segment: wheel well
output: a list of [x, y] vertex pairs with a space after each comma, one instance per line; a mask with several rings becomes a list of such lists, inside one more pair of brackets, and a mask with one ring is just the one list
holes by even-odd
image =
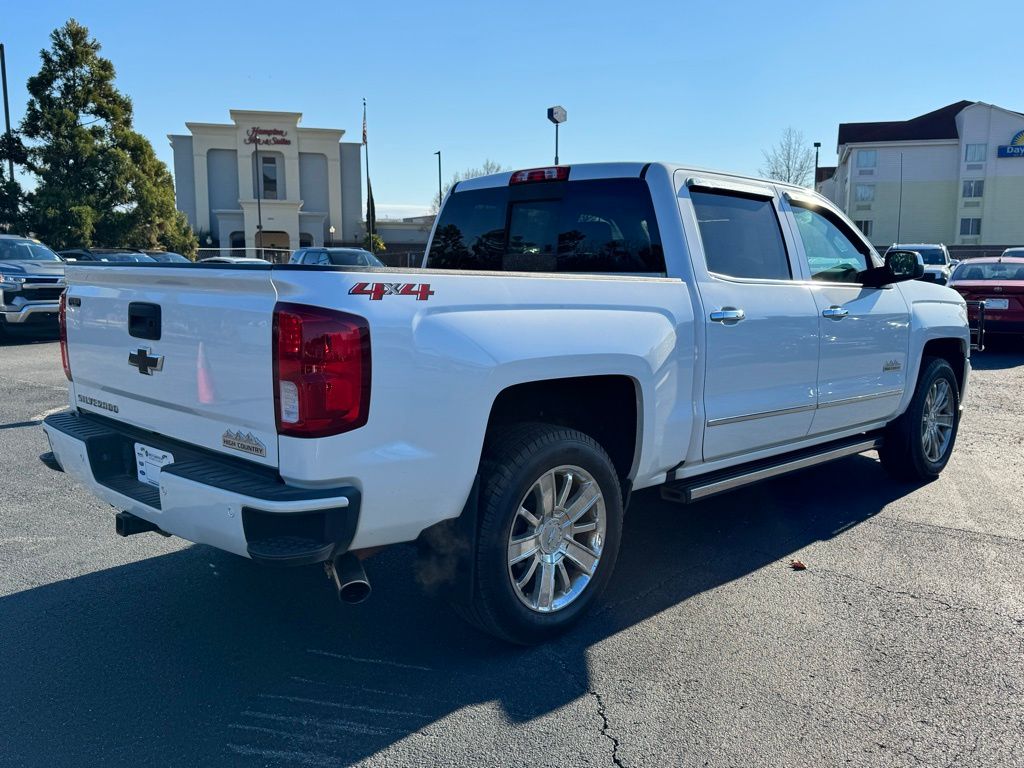
[[959, 389], [963, 392], [966, 357], [964, 344], [961, 340], [950, 338], [943, 339], [933, 339], [927, 342], [923, 350], [922, 357], [943, 358], [950, 364], [956, 376]]
[[625, 376], [590, 376], [538, 381], [516, 385], [501, 391], [493, 404], [488, 423], [488, 433], [494, 426], [526, 421], [538, 421], [576, 429], [594, 438], [608, 453], [621, 480], [627, 480], [633, 467], [638, 441], [638, 404], [640, 395], [634, 380]]

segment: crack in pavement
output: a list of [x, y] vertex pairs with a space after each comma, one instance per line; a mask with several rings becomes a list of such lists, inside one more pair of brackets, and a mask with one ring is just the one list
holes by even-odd
[[601, 719], [601, 725], [600, 732], [602, 736], [612, 743], [612, 763], [619, 768], [625, 768], [625, 764], [619, 755], [620, 742], [618, 738], [611, 733], [611, 726], [607, 713], [607, 709], [602, 695], [597, 691], [580, 679], [579, 675], [569, 667], [563, 658], [550, 648], [543, 648], [544, 653], [551, 658], [568, 678], [591, 697], [596, 702], [598, 715]]
[[610, 725], [603, 699], [599, 692], [589, 689], [588, 693], [594, 698], [597, 703], [598, 714], [602, 720], [601, 734], [612, 743], [612, 759], [614, 764], [620, 768], [624, 768], [624, 764], [619, 757], [619, 740], [610, 731]]
[[968, 611], [986, 614], [1011, 622], [1019, 627], [1024, 627], [1024, 618], [1020, 618], [984, 607], [966, 603], [954, 603], [942, 597], [920, 594], [905, 590], [893, 589], [862, 578], [824, 567], [816, 567], [813, 575], [821, 574], [858, 583], [893, 597], [908, 597], [914, 600], [935, 603], [947, 609], [961, 612]]
[[864, 523], [884, 528], [890, 528], [907, 532], [912, 532], [914, 528], [923, 528], [939, 533], [944, 533], [953, 535], [960, 534], [970, 537], [975, 537], [987, 539], [994, 539], [998, 541], [1017, 544], [1024, 543], [1024, 539], [1012, 536], [937, 524], [924, 521], [895, 518], [869, 519]]

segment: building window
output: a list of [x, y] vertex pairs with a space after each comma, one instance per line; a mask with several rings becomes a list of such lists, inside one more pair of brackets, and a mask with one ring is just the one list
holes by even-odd
[[855, 197], [857, 202], [872, 202], [875, 198], [875, 186], [871, 184], [855, 184]]
[[873, 229], [873, 220], [856, 220], [854, 223], [866, 237], [871, 237]]
[[965, 162], [981, 162], [985, 161], [987, 152], [987, 144], [967, 144], [965, 151]]
[[979, 198], [983, 197], [984, 187], [984, 179], [978, 179], [974, 180], [963, 180], [963, 198]]
[[875, 168], [877, 163], [877, 150], [859, 150], [857, 154], [857, 168]]
[[278, 199], [277, 172], [277, 165], [276, 158], [272, 157], [261, 157], [262, 171], [262, 198], [274, 200]]
[[961, 218], [960, 223], [960, 236], [973, 236], [980, 235], [981, 225], [981, 218]]

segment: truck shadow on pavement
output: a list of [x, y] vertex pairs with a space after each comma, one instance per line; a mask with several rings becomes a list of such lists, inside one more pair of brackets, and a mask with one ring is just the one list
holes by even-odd
[[629, 629], [635, 653], [660, 653], [674, 641], [657, 630], [649, 637], [637, 626], [703, 592], [771, 566], [779, 579], [801, 578], [786, 567], [790, 554], [815, 542], [830, 539], [873, 516], [913, 488], [890, 481], [873, 458], [859, 456], [685, 508], [660, 501], [657, 491], [638, 494], [627, 518], [618, 568], [604, 599], [575, 631], [544, 648], [512, 648], [474, 631], [459, 621], [441, 598], [414, 584], [412, 546], [394, 547], [366, 563], [375, 593], [363, 606], [340, 607], [319, 568], [275, 571], [199, 546], [23, 591], [0, 600], [0, 714], [4, 736], [0, 765], [337, 765], [369, 757], [413, 735], [424, 739], [397, 747], [420, 758], [443, 745], [436, 732], [419, 736], [434, 723], [465, 707], [483, 705], [473, 717], [525, 723], [593, 694], [586, 650]]

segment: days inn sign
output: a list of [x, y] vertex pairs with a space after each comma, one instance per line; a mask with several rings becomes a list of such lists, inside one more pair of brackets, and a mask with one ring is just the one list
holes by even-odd
[[998, 146], [998, 157], [1003, 158], [1019, 157], [1024, 157], [1024, 129], [1014, 136], [1009, 145], [1002, 145]]

